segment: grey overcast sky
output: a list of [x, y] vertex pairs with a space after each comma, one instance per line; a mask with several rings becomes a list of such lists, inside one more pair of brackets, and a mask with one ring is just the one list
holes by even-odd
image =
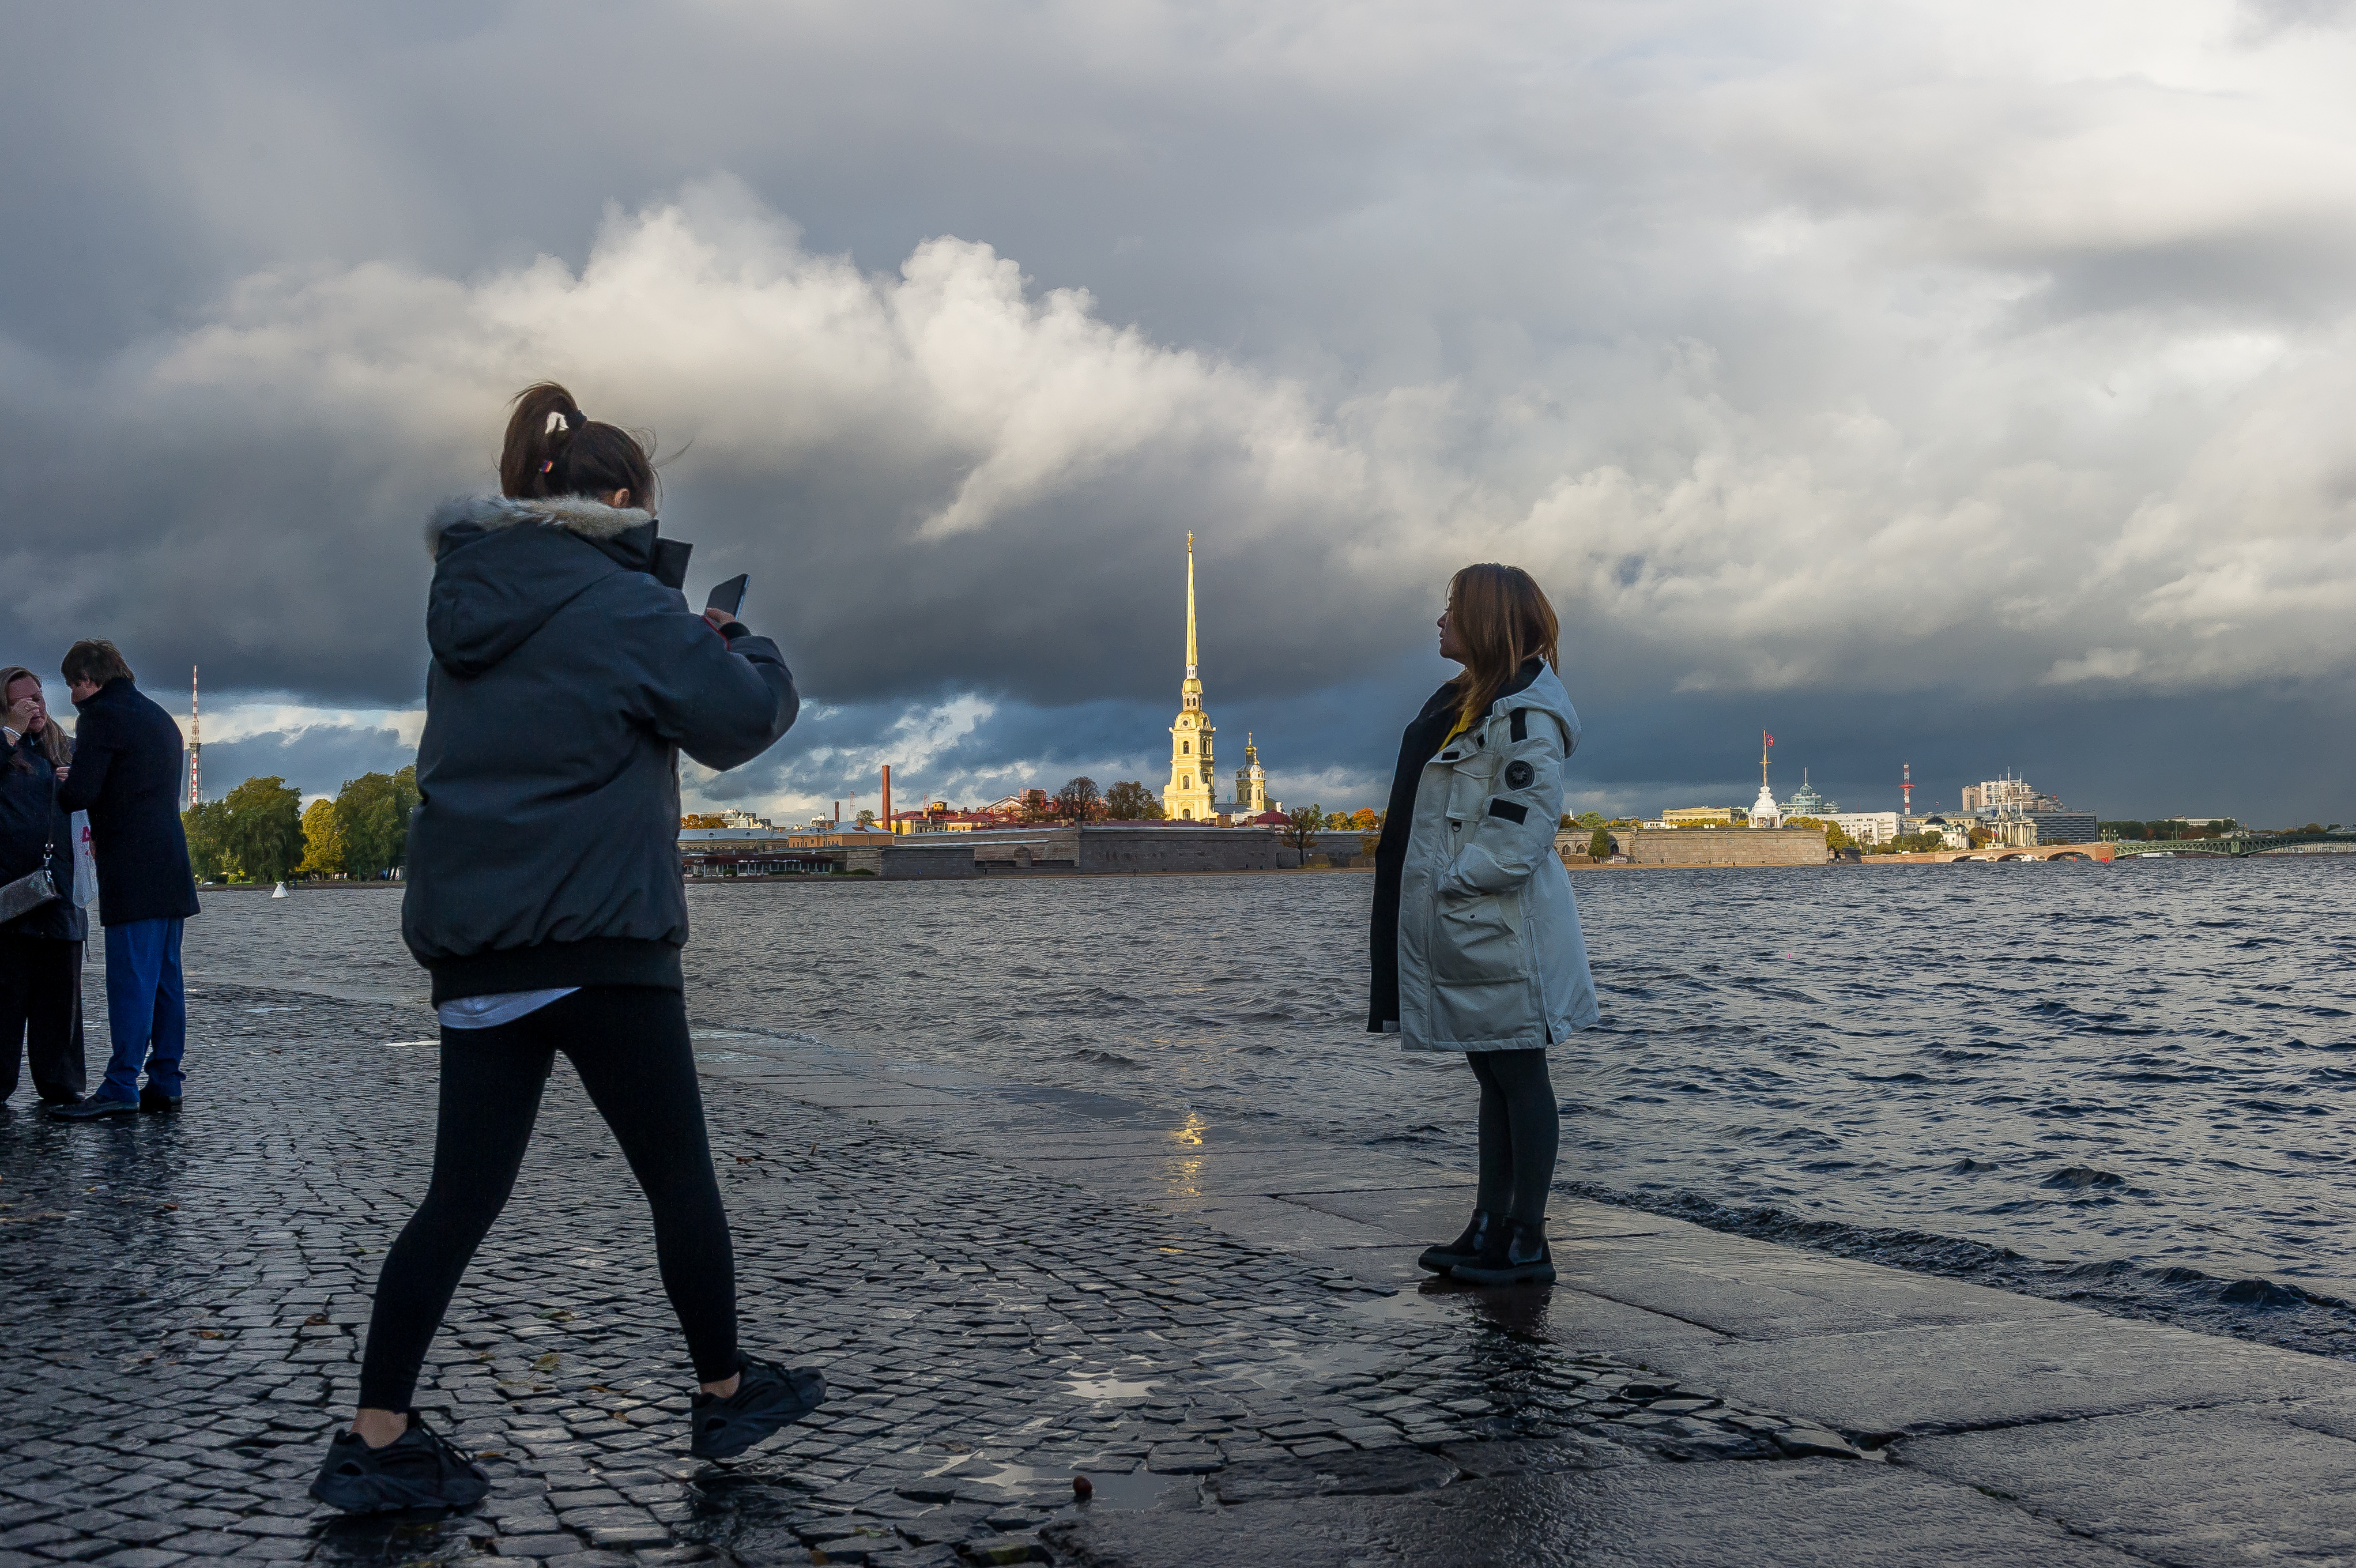
[[1564, 677], [1588, 721], [1574, 800], [1616, 811], [1748, 800], [1761, 728], [1776, 732], [1779, 792], [1802, 768], [1849, 809], [1890, 807], [1902, 759], [1930, 801], [2007, 768], [2104, 815], [2355, 821], [2356, 7], [2333, 0], [1930, 4], [1141, 5], [83, 4], [0, 7], [0, 464], [10, 507], [0, 658], [49, 670], [75, 635], [112, 635], [167, 703], [205, 667], [209, 787], [270, 771], [315, 792], [406, 758], [423, 685], [422, 519], [436, 497], [488, 487], [504, 399], [553, 374], [596, 416], [655, 431], [667, 453], [665, 529], [698, 544], [692, 585], [751, 571], [747, 618], [787, 647], [809, 705], [785, 744], [698, 794], [792, 816], [836, 799], [873, 805], [875, 770], [963, 802], [1085, 772], [1162, 785], [1182, 655], [1183, 536], [1198, 533], [1205, 676], [1227, 767], [1253, 731], [1286, 800], [1377, 804], [1404, 719], [1444, 674], [1430, 626], [1447, 574], [1472, 559], [1526, 564], [1564, 616]]

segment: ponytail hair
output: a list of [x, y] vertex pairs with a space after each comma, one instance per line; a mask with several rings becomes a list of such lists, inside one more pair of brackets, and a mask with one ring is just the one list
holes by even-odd
[[629, 490], [631, 506], [653, 511], [657, 498], [657, 481], [647, 449], [635, 435], [615, 425], [590, 421], [563, 385], [547, 381], [527, 388], [514, 399], [514, 412], [508, 425], [499, 467], [502, 494], [516, 499], [574, 496], [604, 497], [618, 489]]
[[1447, 601], [1452, 628], [1467, 651], [1462, 672], [1451, 684], [1457, 695], [1460, 729], [1478, 721], [1523, 663], [1535, 656], [1554, 666], [1558, 654], [1558, 618], [1535, 579], [1521, 568], [1495, 564], [1477, 564], [1460, 570], [1449, 583]]

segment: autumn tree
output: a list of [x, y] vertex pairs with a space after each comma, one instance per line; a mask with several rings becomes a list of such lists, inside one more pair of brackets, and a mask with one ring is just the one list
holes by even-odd
[[1281, 839], [1298, 852], [1304, 865], [1317, 833], [1323, 828], [1326, 817], [1321, 804], [1313, 803], [1287, 812], [1287, 826], [1280, 831]]
[[1068, 780], [1054, 797], [1053, 812], [1057, 819], [1076, 824], [1086, 822], [1102, 814], [1104, 798], [1092, 778], [1082, 776]]
[[1151, 791], [1141, 781], [1119, 781], [1106, 789], [1103, 799], [1106, 817], [1117, 821], [1159, 820], [1161, 807]]
[[333, 801], [322, 796], [305, 810], [300, 821], [305, 843], [302, 860], [295, 869], [297, 875], [330, 876], [347, 870], [343, 838]]

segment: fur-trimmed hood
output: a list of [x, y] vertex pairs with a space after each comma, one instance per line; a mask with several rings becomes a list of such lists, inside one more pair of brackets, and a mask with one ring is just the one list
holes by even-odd
[[582, 496], [523, 499], [499, 496], [453, 499], [435, 509], [425, 532], [437, 562], [427, 614], [429, 646], [436, 661], [461, 678], [473, 678], [504, 659], [564, 606], [594, 585], [623, 572], [648, 572], [652, 565], [659, 528], [652, 515], [640, 509], [616, 509]]
[[466, 524], [487, 532], [530, 523], [555, 526], [595, 542], [609, 540], [654, 521], [652, 515], [640, 508], [616, 509], [584, 496], [525, 499], [493, 495], [453, 498], [438, 506], [424, 527], [428, 553], [439, 556], [445, 532]]

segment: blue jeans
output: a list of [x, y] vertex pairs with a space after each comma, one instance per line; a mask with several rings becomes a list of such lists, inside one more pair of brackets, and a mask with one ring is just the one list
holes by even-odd
[[186, 1044], [185, 1004], [180, 959], [183, 919], [155, 918], [105, 926], [106, 983], [112, 1055], [97, 1097], [115, 1101], [137, 1100], [139, 1073], [144, 1057], [150, 1085], [173, 1097], [182, 1092], [181, 1062]]

